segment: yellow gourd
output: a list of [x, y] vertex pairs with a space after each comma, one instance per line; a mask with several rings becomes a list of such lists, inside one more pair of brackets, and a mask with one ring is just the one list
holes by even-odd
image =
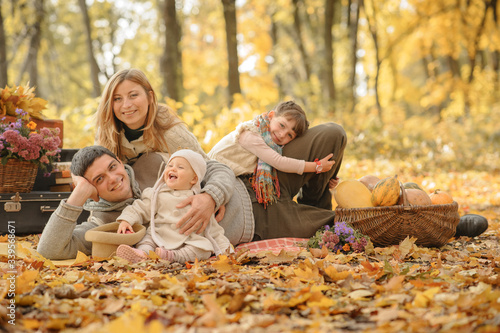
[[335, 200], [340, 208], [352, 208], [373, 207], [371, 200], [371, 192], [364, 184], [357, 180], [351, 179], [341, 181], [335, 188], [334, 191], [334, 196]]
[[381, 180], [376, 184], [371, 194], [371, 201], [374, 206], [389, 206], [396, 205], [398, 202], [400, 194], [400, 185], [397, 176], [392, 177], [388, 177]]

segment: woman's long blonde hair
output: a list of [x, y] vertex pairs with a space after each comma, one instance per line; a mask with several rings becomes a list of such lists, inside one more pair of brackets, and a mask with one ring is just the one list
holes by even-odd
[[182, 122], [166, 105], [159, 108], [155, 92], [146, 76], [141, 70], [132, 68], [119, 71], [113, 75], [106, 85], [103, 92], [97, 111], [97, 130], [96, 143], [109, 149], [122, 160], [124, 159], [120, 138], [120, 133], [124, 125], [115, 115], [113, 109], [113, 97], [117, 86], [126, 80], [133, 82], [142, 86], [148, 97], [149, 105], [143, 131], [143, 140], [149, 151], [170, 152], [167, 143], [165, 139], [164, 132]]

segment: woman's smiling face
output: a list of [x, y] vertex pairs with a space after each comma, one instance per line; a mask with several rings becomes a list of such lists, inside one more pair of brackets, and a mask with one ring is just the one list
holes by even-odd
[[149, 102], [152, 97], [152, 91], [146, 92], [141, 85], [129, 80], [125, 80], [116, 87], [113, 97], [113, 111], [116, 117], [126, 125], [129, 129], [137, 129], [144, 125], [145, 123], [149, 108]]

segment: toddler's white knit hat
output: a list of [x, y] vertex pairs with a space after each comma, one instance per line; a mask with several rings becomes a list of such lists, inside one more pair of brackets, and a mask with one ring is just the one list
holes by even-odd
[[182, 149], [177, 151], [171, 155], [168, 162], [170, 162], [173, 158], [178, 157], [182, 157], [186, 159], [190, 164], [197, 176], [198, 180], [196, 184], [191, 187], [195, 193], [201, 193], [201, 183], [206, 173], [206, 162], [200, 154], [192, 150], [186, 149]]

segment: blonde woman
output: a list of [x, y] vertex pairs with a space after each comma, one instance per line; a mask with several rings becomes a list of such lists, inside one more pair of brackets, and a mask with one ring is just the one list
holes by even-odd
[[141, 154], [152, 152], [167, 153], [163, 158], [167, 161], [168, 155], [182, 148], [191, 149], [201, 154], [206, 159], [206, 155], [194, 136], [174, 113], [165, 105], [158, 103], [156, 95], [147, 77], [141, 70], [132, 68], [119, 71], [111, 77], [104, 89], [97, 111], [97, 134], [96, 143], [109, 149], [120, 159], [131, 166]]

